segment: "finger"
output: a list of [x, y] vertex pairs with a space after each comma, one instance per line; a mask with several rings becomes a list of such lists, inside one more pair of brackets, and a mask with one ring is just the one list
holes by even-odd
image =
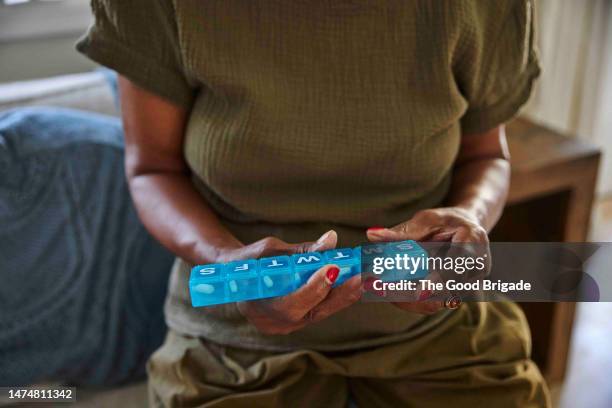
[[309, 252], [316, 251], [321, 251], [334, 248], [337, 244], [337, 234], [333, 229], [323, 234], [316, 242], [308, 242], [293, 244], [288, 243], [275, 237], [266, 237], [242, 248], [239, 252], [233, 254], [232, 260], [247, 259], [254, 259], [269, 256], [274, 256]]
[[386, 242], [399, 241], [409, 239], [418, 241], [422, 241], [439, 231], [437, 229], [429, 225], [427, 225], [410, 220], [410, 221], [397, 225], [391, 228], [371, 228], [367, 230], [367, 237], [372, 242]]
[[386, 291], [384, 290], [377, 290], [375, 287], [376, 278], [372, 276], [368, 276], [363, 279], [362, 284], [362, 288], [364, 292], [367, 292], [376, 296], [381, 297], [386, 297]]
[[284, 313], [279, 312], [273, 305], [275, 300], [271, 299], [263, 299], [259, 300], [246, 301], [237, 303], [238, 310], [246, 317], [249, 322], [261, 332], [268, 335], [280, 335], [287, 334], [300, 329], [305, 326], [306, 322], [302, 321], [298, 321], [292, 322], [288, 320]]
[[301, 253], [319, 251], [323, 251], [335, 248], [337, 244], [338, 238], [337, 234], [334, 230], [330, 230], [324, 234], [315, 242], [309, 242], [301, 244], [297, 244], [296, 247], [297, 253]]
[[486, 232], [487, 231], [480, 227], [477, 228], [475, 227], [470, 228], [466, 227], [461, 227], [463, 228], [458, 228], [452, 238], [452, 242], [457, 243], [488, 243], [488, 236]]
[[315, 307], [325, 299], [331, 290], [332, 286], [338, 277], [339, 273], [339, 268], [335, 265], [326, 265], [314, 273], [305, 284], [296, 291], [280, 298], [275, 303], [275, 309], [281, 311], [289, 322], [299, 322]]
[[[434, 299], [439, 300], [439, 299], [448, 295], [448, 292], [445, 288], [445, 282], [443, 278], [438, 271], [430, 271], [426, 278], [425, 278], [429, 283], [426, 288], [421, 288], [421, 287], [417, 290], [416, 297], [418, 301], [426, 301]], [[443, 290], [437, 290], [439, 289], [441, 283]]]
[[369, 228], [366, 232], [367, 237], [370, 242], [388, 242], [397, 240], [401, 240], [397, 232], [388, 228], [382, 228], [376, 227], [378, 228]]
[[337, 234], [334, 230], [330, 230], [321, 236], [317, 241], [313, 242], [307, 242], [291, 244], [285, 244], [281, 249], [283, 254], [298, 254], [310, 252], [323, 251], [335, 248], [337, 244], [338, 239]]
[[287, 253], [291, 245], [282, 240], [275, 237], [266, 237], [248, 245], [242, 248], [241, 249], [238, 255], [234, 255], [236, 259], [254, 259], [269, 256], [275, 256], [282, 255]]
[[[445, 307], [443, 298], [445, 298], [445, 291], [440, 292], [436, 290], [428, 289], [421, 289], [419, 288], [417, 292], [417, 301], [399, 302], [391, 302], [396, 306], [404, 310], [421, 314], [433, 314]], [[434, 284], [433, 287], [436, 287], [435, 283], [443, 283], [439, 274], [434, 271], [428, 275], [427, 279]]]
[[448, 256], [456, 258], [459, 257], [468, 257], [474, 259], [481, 258], [486, 266], [482, 269], [471, 269], [462, 275], [464, 280], [481, 278], [489, 274], [491, 267], [491, 256], [488, 236], [485, 229], [480, 228], [460, 228], [452, 240], [451, 246], [448, 252]]
[[456, 232], [457, 231], [451, 230], [443, 230], [433, 235], [430, 239], [431, 242], [447, 242], [452, 240]]
[[436, 313], [445, 308], [443, 301], [421, 301], [419, 302], [394, 302], [393, 304], [397, 307], [403, 310], [419, 314], [424, 314], [428, 315]]
[[322, 320], [339, 311], [353, 304], [359, 300], [363, 292], [362, 286], [361, 277], [358, 275], [351, 278], [339, 286], [331, 290], [328, 296], [311, 311], [310, 315], [310, 319], [314, 322]]

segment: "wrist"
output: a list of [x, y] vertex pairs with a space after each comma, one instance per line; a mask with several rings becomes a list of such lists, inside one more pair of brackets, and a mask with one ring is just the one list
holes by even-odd
[[232, 258], [232, 254], [244, 247], [242, 243], [232, 236], [231, 239], [223, 239], [217, 238], [213, 240], [206, 241], [202, 240], [198, 242], [195, 252], [198, 262], [203, 264], [214, 263], [223, 263]]
[[473, 223], [485, 228], [485, 222], [487, 218], [485, 209], [480, 205], [476, 202], [470, 201], [466, 201], [452, 206], [464, 217]]

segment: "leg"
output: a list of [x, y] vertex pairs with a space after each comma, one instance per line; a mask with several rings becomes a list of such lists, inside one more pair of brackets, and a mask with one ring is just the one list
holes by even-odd
[[358, 406], [459, 407], [490, 406], [503, 407], [549, 407], [550, 403], [547, 388], [541, 375], [534, 363], [529, 359], [530, 343], [528, 328], [524, 318], [517, 305], [510, 303], [473, 303], [464, 305], [439, 327], [409, 344], [389, 346], [376, 352], [380, 354], [372, 359], [393, 362], [382, 378], [354, 377], [350, 379], [350, 388]]
[[170, 331], [163, 346], [152, 356], [148, 367], [149, 375], [150, 405], [161, 407], [256, 407], [322, 406], [344, 408], [347, 403], [347, 385], [344, 377], [336, 373], [333, 362], [321, 354], [310, 351], [300, 351], [278, 354], [219, 346], [197, 338], [189, 337]]

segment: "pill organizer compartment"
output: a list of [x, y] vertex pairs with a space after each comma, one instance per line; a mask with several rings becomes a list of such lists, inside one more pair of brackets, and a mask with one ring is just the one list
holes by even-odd
[[294, 266], [296, 284], [298, 287], [306, 283], [312, 274], [322, 267], [324, 265], [322, 253], [317, 252], [310, 252], [308, 253], [292, 255], [291, 260]]
[[395, 270], [393, 277], [395, 281], [421, 279], [427, 276], [428, 272], [427, 267], [427, 253], [419, 244], [412, 240], [408, 240], [406, 241], [395, 242], [386, 244], [385, 248], [386, 256], [389, 257], [395, 257], [395, 255], [399, 255], [403, 257], [404, 253], [419, 263], [415, 270], [411, 264], [410, 270], [400, 269]]
[[375, 260], [377, 258], [383, 259], [388, 256], [387, 249], [388, 244], [376, 243], [367, 243], [355, 249], [359, 250], [362, 272], [366, 272], [368, 277], [374, 277], [385, 282], [391, 282], [396, 281], [395, 273], [395, 269], [387, 270], [379, 274], [373, 273]]
[[200, 265], [192, 268], [189, 281], [192, 305], [195, 307], [217, 304], [226, 302], [225, 283], [223, 273], [224, 264], [212, 264], [210, 265]]
[[339, 275], [333, 287], [340, 285], [348, 279], [353, 276], [360, 273], [361, 269], [360, 253], [358, 249], [344, 248], [339, 249], [334, 249], [323, 252], [325, 264], [335, 264], [340, 268]]
[[260, 284], [263, 297], [281, 296], [290, 293], [296, 289], [295, 280], [289, 256], [278, 256], [276, 257], [263, 258], [259, 260], [259, 266]]
[[228, 302], [232, 302], [256, 299], [261, 297], [259, 277], [257, 271], [257, 260], [244, 260], [229, 263], [225, 265], [224, 271], [226, 279], [226, 290]]

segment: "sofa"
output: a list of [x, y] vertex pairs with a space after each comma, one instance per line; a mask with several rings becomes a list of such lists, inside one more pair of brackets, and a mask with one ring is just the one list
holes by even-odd
[[[96, 71], [28, 81], [0, 84], [0, 112], [19, 107], [30, 106], [50, 106], [76, 109], [108, 115], [119, 116], [118, 105], [108, 80], [109, 71], [97, 70]], [[131, 407], [147, 407], [147, 401], [146, 383], [141, 381], [134, 384], [109, 388], [105, 387], [78, 387], [76, 407], [106, 407], [110, 406]], [[11, 401], [0, 399], [0, 406], [13, 406]], [[44, 387], [53, 384], [39, 384]]]

